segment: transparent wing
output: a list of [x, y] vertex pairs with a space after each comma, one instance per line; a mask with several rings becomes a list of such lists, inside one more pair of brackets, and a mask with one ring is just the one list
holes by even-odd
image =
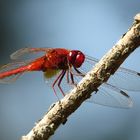
[[[125, 90], [134, 91], [140, 91], [140, 73], [137, 72], [132, 70], [121, 67], [114, 73], [115, 74], [111, 76], [107, 82], [108, 83], [112, 85]], [[98, 59], [87, 56], [87, 58], [86, 63], [84, 67], [82, 67], [83, 71], [88, 72], [98, 61]]]
[[[12, 62], [14, 63], [10, 63], [6, 65], [0, 67], [0, 76], [3, 72], [10, 71], [11, 70], [19, 67], [25, 65], [25, 63], [23, 62]], [[19, 74], [15, 74], [4, 78], [0, 79], [0, 83], [11, 83], [17, 80], [19, 76], [23, 74], [24, 73], [17, 73]]]
[[[131, 99], [131, 98], [127, 95], [128, 94], [118, 88], [107, 83], [102, 84], [98, 89], [98, 92], [94, 92], [90, 98], [90, 99], [87, 100], [87, 102], [94, 103], [101, 105], [112, 107], [121, 108], [128, 108], [132, 107], [133, 103]], [[82, 77], [80, 76], [75, 76], [74, 79], [76, 82], [77, 84], [81, 79]]]
[[21, 49], [20, 49], [16, 51], [10, 55], [10, 58], [13, 60], [19, 59], [26, 54], [35, 54], [41, 52], [46, 52], [52, 48], [23, 48]]
[[110, 84], [118, 87], [125, 90], [134, 91], [140, 91], [140, 73], [139, 73], [135, 71], [134, 71], [124, 68], [120, 67], [122, 68], [120, 68], [116, 71], [114, 75], [109, 78], [108, 83], [110, 83]]
[[93, 94], [91, 98], [86, 101], [91, 102], [98, 104], [111, 107], [122, 108], [129, 108], [133, 106], [133, 103], [131, 98], [123, 91], [115, 87], [105, 83], [101, 86], [100, 86], [97, 93]]

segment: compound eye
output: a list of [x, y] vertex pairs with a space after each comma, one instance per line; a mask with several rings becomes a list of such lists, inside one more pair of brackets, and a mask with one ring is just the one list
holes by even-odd
[[83, 63], [85, 59], [85, 55], [81, 52], [79, 51], [77, 54], [74, 65], [76, 68], [79, 68]]
[[73, 65], [75, 61], [77, 54], [77, 52], [75, 51], [70, 51], [68, 55], [68, 59], [69, 63]]
[[75, 68], [79, 68], [81, 66], [85, 59], [85, 55], [81, 52], [77, 50], [73, 50], [69, 52], [68, 56], [68, 60], [70, 64], [72, 64]]

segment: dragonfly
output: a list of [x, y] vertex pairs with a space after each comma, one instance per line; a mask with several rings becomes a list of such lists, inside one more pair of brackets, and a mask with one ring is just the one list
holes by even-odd
[[[65, 96], [64, 87], [66, 87], [62, 85], [72, 85], [76, 86], [77, 82], [81, 80], [82, 78], [99, 60], [93, 57], [91, 57], [78, 50], [71, 50], [63, 48], [22, 48], [11, 54], [10, 57], [14, 62], [9, 63], [0, 67], [0, 83], [10, 83], [17, 80], [22, 74], [28, 72], [39, 71], [43, 72], [45, 78], [48, 83], [52, 79], [54, 80], [53, 81], [51, 85], [54, 92], [57, 97], [57, 93], [55, 89], [57, 85], [57, 87], [62, 94], [64, 96]], [[93, 98], [89, 98], [88, 102], [93, 102], [101, 105], [120, 108], [128, 108], [132, 107], [133, 103], [132, 99], [131, 98], [127, 93], [127, 91], [140, 91], [140, 73], [136, 72], [136, 71], [121, 67], [115, 72], [115, 74], [110, 77], [108, 81], [102, 84], [95, 93], [97, 93], [92, 95]], [[32, 60], [27, 60], [23, 61], [19, 60], [26, 54], [36, 54], [40, 53], [41, 52], [44, 54]]]

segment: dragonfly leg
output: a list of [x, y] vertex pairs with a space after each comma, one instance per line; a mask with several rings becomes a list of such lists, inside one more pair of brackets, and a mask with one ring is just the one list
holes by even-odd
[[66, 72], [66, 70], [63, 70], [61, 76], [59, 77], [58, 86], [58, 87], [63, 95], [64, 97], [65, 95], [65, 94], [62, 89], [61, 87], [61, 83], [64, 76]]
[[[77, 85], [74, 80], [73, 73], [71, 67], [69, 67], [69, 69], [67, 71], [67, 82], [68, 84], [76, 86]], [[69, 79], [69, 74], [70, 76], [70, 80]], [[70, 81], [71, 80], [71, 83]]]
[[78, 84], [76, 83], [75, 83], [73, 75], [74, 74], [70, 71], [71, 83], [72, 85], [76, 86]]
[[84, 74], [76, 68], [74, 66], [74, 70], [77, 72], [78, 76], [80, 76], [84, 77], [86, 75]]
[[63, 69], [62, 71], [55, 80], [52, 85], [52, 88], [55, 94], [55, 97], [56, 95], [59, 100], [59, 98], [54, 87], [57, 82], [63, 74]]
[[75, 84], [73, 75], [70, 71], [70, 75], [72, 83], [73, 84]]
[[69, 68], [66, 72], [66, 77], [68, 85], [70, 83], [69, 78]]
[[[70, 67], [66, 72], [67, 77], [66, 75], [67, 82], [68, 84], [76, 86], [78, 84], [75, 83], [72, 71], [71, 72]], [[70, 74], [70, 78], [69, 76]], [[71, 79], [71, 83], [70, 81]]]

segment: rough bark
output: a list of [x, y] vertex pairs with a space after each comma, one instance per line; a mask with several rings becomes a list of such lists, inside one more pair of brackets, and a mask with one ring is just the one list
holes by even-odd
[[121, 38], [113, 47], [107, 54], [105, 54], [103, 58], [96, 65], [93, 70], [90, 71], [74, 89], [70, 91], [70, 93], [66, 95], [63, 99], [58, 102], [55, 103], [44, 116], [34, 127], [27, 135], [22, 137], [22, 140], [47, 140], [50, 136], [54, 134], [55, 130], [60, 126], [58, 125], [65, 123], [65, 122], [70, 114], [71, 115], [85, 100], [91, 96], [92, 92], [96, 90], [103, 82], [107, 81], [110, 76], [116, 71], [123, 62], [140, 44], [140, 14], [137, 14], [134, 19], [134, 22], [132, 26], [128, 31], [128, 32], [124, 34]]

